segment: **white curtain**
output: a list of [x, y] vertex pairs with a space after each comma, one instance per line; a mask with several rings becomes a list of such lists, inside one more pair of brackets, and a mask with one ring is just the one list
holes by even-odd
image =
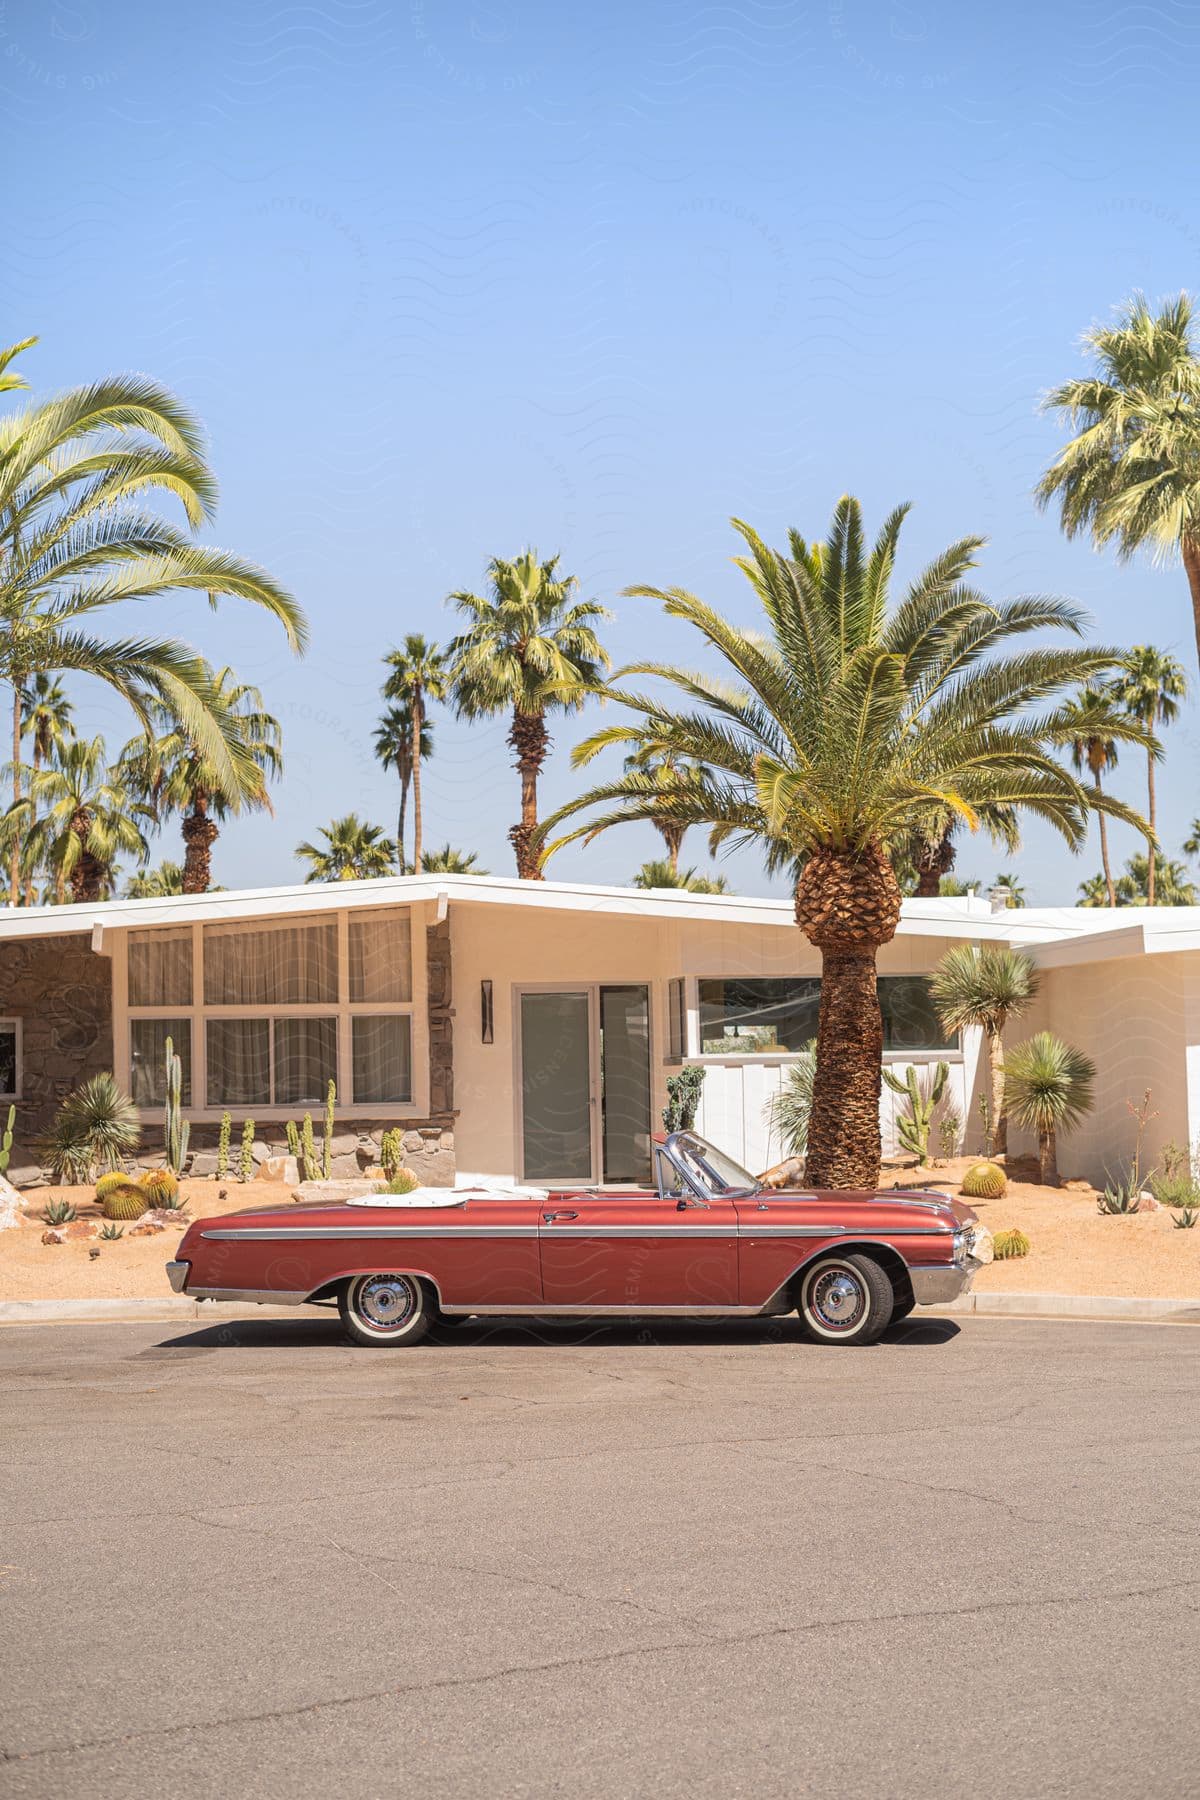
[[409, 913], [405, 911], [352, 915], [349, 922], [349, 985], [351, 1001], [373, 1003], [408, 1003], [412, 997], [411, 930]]
[[270, 1021], [266, 1019], [214, 1019], [208, 1021], [206, 1029], [207, 1099], [210, 1106], [257, 1106], [270, 1104]]
[[324, 1105], [329, 1080], [337, 1078], [337, 1020], [331, 1018], [282, 1018], [274, 1021], [275, 1059], [275, 1104], [305, 1107]]
[[262, 1005], [334, 1003], [338, 997], [336, 920], [278, 927], [209, 926], [204, 931], [204, 997], [206, 1005]]
[[192, 1001], [192, 932], [190, 926], [179, 930], [135, 931], [128, 935], [128, 1001], [131, 1006], [190, 1006]]
[[352, 1022], [353, 1101], [358, 1105], [408, 1102], [412, 1099], [411, 1022], [407, 1016], [371, 1016], [359, 1015]]
[[155, 1019], [131, 1019], [130, 1026], [131, 1069], [131, 1093], [136, 1106], [147, 1108], [164, 1104], [166, 1090], [165, 1057], [167, 1039], [171, 1039], [174, 1052], [179, 1055], [181, 1066], [181, 1097], [183, 1106], [191, 1106], [191, 1027], [188, 1019]]

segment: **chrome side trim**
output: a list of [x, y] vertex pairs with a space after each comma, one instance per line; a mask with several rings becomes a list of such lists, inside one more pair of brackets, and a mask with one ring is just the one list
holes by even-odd
[[737, 1224], [732, 1221], [725, 1225], [687, 1225], [653, 1226], [631, 1225], [614, 1226], [579, 1224], [562, 1225], [547, 1223], [540, 1234], [544, 1241], [562, 1237], [618, 1239], [652, 1239], [668, 1241], [682, 1237], [693, 1238], [722, 1238], [732, 1241], [739, 1235]]
[[560, 1305], [544, 1302], [539, 1304], [481, 1305], [443, 1305], [441, 1309], [446, 1314], [458, 1316], [503, 1317], [529, 1316], [546, 1318], [561, 1317], [648, 1317], [709, 1318], [757, 1316], [763, 1309], [759, 1306], [725, 1305], [721, 1306], [583, 1305]]
[[750, 1225], [742, 1224], [739, 1228], [738, 1236], [747, 1238], [814, 1237], [829, 1238], [845, 1234], [847, 1227], [834, 1224], [810, 1225]]
[[536, 1239], [539, 1231], [535, 1225], [492, 1226], [417, 1225], [411, 1226], [315, 1227], [273, 1227], [205, 1230], [201, 1235], [208, 1241], [311, 1241], [446, 1238], [529, 1238]]
[[198, 1287], [188, 1290], [190, 1298], [286, 1306], [306, 1304], [309, 1294], [286, 1290], [274, 1290]]
[[173, 1260], [166, 1263], [165, 1268], [172, 1290], [177, 1293], [185, 1293], [187, 1277], [191, 1266], [188, 1261]]

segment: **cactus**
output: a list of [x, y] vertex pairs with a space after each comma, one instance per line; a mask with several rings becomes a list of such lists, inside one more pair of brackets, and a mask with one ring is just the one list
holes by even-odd
[[125, 1178], [119, 1186], [109, 1189], [102, 1201], [103, 1216], [107, 1219], [127, 1221], [137, 1219], [147, 1210], [150, 1203], [141, 1183]]
[[993, 1252], [996, 1260], [1004, 1260], [1023, 1257], [1029, 1254], [1031, 1243], [1027, 1235], [1018, 1228], [1013, 1228], [996, 1233], [993, 1240]]
[[56, 1227], [73, 1222], [77, 1216], [76, 1208], [71, 1202], [61, 1199], [50, 1201], [43, 1210], [42, 1217], [47, 1226]]
[[411, 1170], [402, 1166], [397, 1168], [386, 1183], [378, 1185], [374, 1191], [379, 1194], [400, 1196], [411, 1193], [420, 1186], [419, 1177]]
[[174, 1048], [173, 1041], [169, 1036], [165, 1042], [166, 1094], [164, 1113], [166, 1156], [167, 1166], [177, 1175], [182, 1173], [187, 1155], [190, 1125], [182, 1116], [182, 1063]]
[[884, 1080], [893, 1091], [909, 1100], [909, 1112], [898, 1117], [896, 1123], [902, 1149], [914, 1156], [919, 1167], [928, 1162], [930, 1134], [934, 1112], [944, 1093], [949, 1075], [948, 1063], [938, 1061], [931, 1081], [925, 1082], [919, 1079], [915, 1066], [908, 1065], [903, 1083], [888, 1067], [883, 1070]]
[[668, 1103], [661, 1116], [664, 1128], [668, 1133], [693, 1129], [699, 1103], [700, 1093], [706, 1074], [704, 1066], [686, 1065], [675, 1075], [667, 1077], [666, 1084]]
[[311, 1113], [305, 1112], [301, 1136], [301, 1173], [305, 1181], [315, 1181], [321, 1178], [321, 1164], [316, 1152], [313, 1122]]
[[169, 1169], [164, 1168], [147, 1172], [142, 1176], [140, 1184], [150, 1206], [156, 1209], [172, 1210], [177, 1206], [179, 1191], [179, 1181]]
[[380, 1149], [380, 1163], [386, 1177], [389, 1181], [396, 1176], [402, 1162], [402, 1134], [399, 1128], [391, 1128], [382, 1134]]
[[336, 1083], [331, 1077], [327, 1086], [322, 1157], [322, 1173], [325, 1180], [331, 1179], [332, 1163], [332, 1145], [335, 1123]]
[[232, 1129], [232, 1117], [226, 1110], [222, 1115], [217, 1148], [217, 1178], [222, 1180], [228, 1177]]
[[13, 1134], [16, 1112], [16, 1105], [10, 1105], [7, 1117], [7, 1121], [0, 1142], [0, 1176], [4, 1176], [8, 1170], [13, 1141]]
[[251, 1181], [254, 1172], [253, 1149], [255, 1133], [255, 1121], [251, 1118], [246, 1118], [243, 1128], [239, 1164], [239, 1175], [242, 1182], [247, 1183]]
[[299, 1129], [293, 1120], [287, 1120], [285, 1127], [285, 1133], [288, 1153], [300, 1164], [302, 1154]]
[[126, 1185], [129, 1179], [122, 1171], [112, 1171], [101, 1176], [95, 1184], [95, 1196], [98, 1202], [102, 1203], [109, 1193], [114, 1192]]
[[962, 1197], [972, 1199], [996, 1199], [1002, 1197], [1006, 1191], [1007, 1182], [1004, 1170], [994, 1162], [984, 1160], [972, 1165], [964, 1174], [960, 1190]]

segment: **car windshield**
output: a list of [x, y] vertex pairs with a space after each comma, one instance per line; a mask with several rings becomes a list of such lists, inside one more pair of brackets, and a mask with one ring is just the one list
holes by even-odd
[[732, 1158], [694, 1133], [679, 1133], [673, 1141], [674, 1151], [685, 1170], [700, 1190], [715, 1197], [757, 1192], [760, 1186], [758, 1180]]

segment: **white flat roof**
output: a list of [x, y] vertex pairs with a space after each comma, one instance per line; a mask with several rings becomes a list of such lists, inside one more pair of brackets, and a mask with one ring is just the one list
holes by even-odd
[[[147, 900], [120, 900], [93, 904], [0, 909], [0, 941], [69, 933], [95, 933], [98, 946], [103, 931], [192, 922], [229, 922], [337, 909], [406, 904], [522, 906], [678, 921], [691, 920], [795, 929], [792, 900], [762, 896], [702, 895], [671, 889], [648, 890], [587, 884], [522, 881], [515, 877], [421, 875], [319, 884], [314, 883]], [[970, 897], [904, 900], [899, 935], [948, 937], [1005, 943], [1029, 950], [1045, 966], [1148, 953], [1159, 954], [1200, 948], [1200, 908], [1027, 908], [995, 913], [986, 900]]]

